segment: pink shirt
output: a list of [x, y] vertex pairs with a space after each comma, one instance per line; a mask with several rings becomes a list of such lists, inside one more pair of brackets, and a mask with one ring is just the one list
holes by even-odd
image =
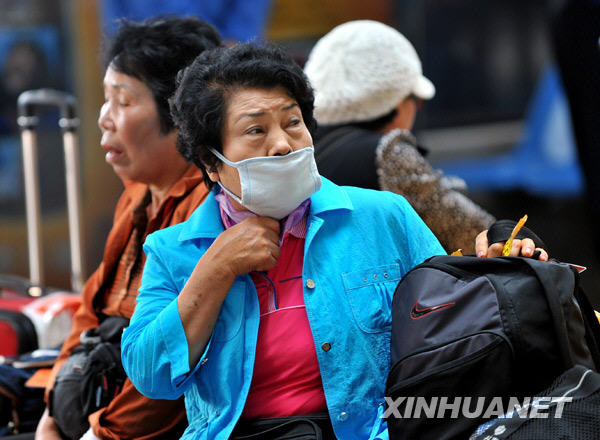
[[[307, 200], [282, 221], [281, 253], [276, 267], [266, 273], [262, 272], [254, 272], [250, 273], [257, 291], [261, 312], [253, 378], [242, 417], [248, 419], [282, 417], [327, 411], [326, 403], [313, 339], [305, 308], [303, 296], [302, 274], [307, 213], [311, 201]], [[217, 199], [221, 208], [221, 214], [226, 227], [230, 227], [240, 221], [233, 218], [242, 213], [233, 208], [225, 194], [218, 194]]]

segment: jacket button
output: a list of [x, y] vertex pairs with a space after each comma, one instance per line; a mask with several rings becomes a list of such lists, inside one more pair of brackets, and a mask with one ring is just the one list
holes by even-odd
[[348, 417], [348, 414], [345, 412], [341, 412], [339, 416], [339, 420], [341, 421], [345, 421]]
[[306, 287], [310, 289], [314, 289], [316, 285], [314, 281], [312, 279], [308, 279], [306, 282]]
[[326, 342], [324, 343], [323, 343], [321, 347], [323, 351], [328, 352], [330, 350], [331, 346], [331, 344], [327, 342]]

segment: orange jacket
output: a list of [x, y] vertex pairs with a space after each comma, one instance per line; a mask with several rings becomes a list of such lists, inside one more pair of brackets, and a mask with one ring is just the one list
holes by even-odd
[[[173, 401], [149, 399], [140, 394], [127, 378], [122, 390], [111, 402], [108, 406], [90, 415], [89, 421], [95, 435], [102, 439], [163, 439], [177, 438], [183, 431], [186, 418], [183, 398]], [[126, 182], [124, 191], [117, 204], [113, 225], [106, 242], [103, 260], [98, 268], [87, 281], [82, 292], [82, 303], [74, 316], [71, 333], [64, 343], [60, 354], [52, 370], [46, 392], [46, 402], [58, 372], [71, 352], [79, 343], [81, 333], [88, 329], [97, 327], [99, 323], [93, 304], [93, 300], [115, 269], [132, 231], [132, 219], [133, 211], [141, 202], [148, 189], [147, 185], [134, 182]], [[202, 174], [193, 164], [170, 190], [164, 202], [159, 215], [148, 221], [148, 233], [185, 221], [207, 196], [208, 190], [202, 179]]]

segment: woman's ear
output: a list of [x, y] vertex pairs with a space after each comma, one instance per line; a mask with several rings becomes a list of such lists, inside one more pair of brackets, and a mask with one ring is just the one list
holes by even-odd
[[397, 113], [393, 120], [380, 130], [381, 132], [386, 133], [391, 130], [396, 128], [408, 130], [412, 130], [418, 108], [418, 103], [410, 96], [402, 100], [396, 107]]
[[205, 165], [206, 167], [207, 172], [208, 176], [212, 182], [217, 182], [221, 179], [220, 178], [216, 163], [211, 165]]

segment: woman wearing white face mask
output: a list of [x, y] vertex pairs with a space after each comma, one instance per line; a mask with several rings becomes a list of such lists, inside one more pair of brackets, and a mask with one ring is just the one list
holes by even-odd
[[188, 221], [149, 236], [144, 247], [147, 259], [135, 313], [122, 339], [123, 366], [134, 384], [145, 396], [173, 399], [185, 393], [189, 427], [183, 439], [294, 438], [292, 432], [305, 438], [344, 439], [388, 438], [384, 412], [384, 379], [389, 368], [390, 309], [394, 288], [404, 273], [430, 256], [445, 253], [439, 243], [404, 199], [395, 194], [334, 185], [316, 173], [310, 131], [314, 128], [312, 91], [300, 68], [277, 48], [241, 44], [229, 49], [218, 49], [202, 55], [180, 75], [178, 89], [171, 101], [171, 110], [179, 133], [178, 149], [186, 158], [199, 166], [212, 186], [210, 195]]

